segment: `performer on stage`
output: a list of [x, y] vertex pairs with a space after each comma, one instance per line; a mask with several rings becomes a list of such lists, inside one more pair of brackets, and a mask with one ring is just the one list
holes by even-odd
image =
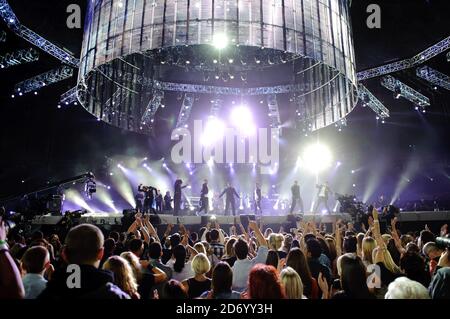
[[324, 183], [326, 184], [316, 185], [318, 189], [317, 202], [315, 206], [314, 212], [317, 212], [320, 205], [323, 204], [325, 207], [328, 213], [331, 214], [331, 211], [328, 205], [329, 192], [330, 193], [331, 192], [328, 181]]
[[300, 212], [304, 214], [304, 210], [303, 201], [300, 194], [300, 188], [298, 184], [298, 181], [295, 181], [293, 186], [291, 188], [292, 197], [292, 201], [290, 210], [290, 214], [293, 214], [293, 212], [298, 202], [299, 205], [300, 211]]
[[164, 197], [164, 210], [167, 211], [171, 211], [173, 208], [171, 203], [173, 200], [171, 196], [170, 191], [166, 191], [166, 193]]
[[200, 208], [198, 212], [197, 211], [197, 215], [198, 217], [203, 210], [206, 214], [208, 214], [209, 208], [209, 202], [208, 195], [209, 191], [208, 186], [208, 182], [205, 178], [203, 185], [202, 186], [200, 197]]
[[141, 213], [143, 210], [143, 205], [144, 195], [140, 192], [138, 192], [135, 196], [136, 207], [135, 208], [138, 213]]
[[263, 214], [261, 206], [261, 199], [262, 197], [260, 185], [259, 183], [256, 183], [255, 187], [254, 198], [254, 203], [255, 215], [256, 215], [259, 208], [260, 215], [262, 215]]
[[175, 182], [174, 187], [174, 216], [178, 216], [181, 208], [182, 193], [182, 189], [187, 187], [189, 185], [182, 185], [182, 183], [183, 183], [181, 179], [177, 179]]
[[143, 214], [147, 214], [151, 212], [152, 212], [153, 208], [154, 197], [154, 192], [157, 189], [151, 186], [144, 186], [141, 184], [139, 185], [138, 186], [138, 190], [139, 192], [143, 192], [145, 197], [144, 199], [143, 206]]
[[162, 212], [163, 208], [162, 201], [163, 203], [163, 197], [160, 190], [157, 190], [156, 193], [155, 201], [156, 203], [156, 211], [158, 212]]
[[226, 201], [225, 210], [225, 215], [228, 215], [228, 213], [230, 206], [234, 217], [235, 215], [235, 195], [239, 200], [240, 198], [239, 194], [236, 191], [234, 187], [232, 187], [230, 183], [227, 183], [227, 187], [224, 190], [219, 196], [220, 199], [225, 194]]

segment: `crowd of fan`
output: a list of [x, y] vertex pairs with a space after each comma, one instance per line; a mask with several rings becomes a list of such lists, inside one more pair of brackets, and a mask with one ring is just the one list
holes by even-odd
[[[106, 239], [100, 229], [91, 224], [82, 224], [72, 228], [65, 237], [64, 245], [55, 233], [47, 238], [38, 230], [29, 239], [17, 234], [8, 236], [4, 221], [0, 221], [0, 298], [55, 299], [79, 298], [112, 299], [177, 299], [197, 298], [214, 299], [435, 299], [450, 298], [450, 249], [440, 247], [434, 242], [436, 236], [427, 227], [416, 234], [400, 234], [396, 228], [397, 220], [393, 218], [388, 233], [381, 233], [376, 209], [365, 232], [356, 232], [351, 223], [336, 222], [331, 232], [327, 233], [319, 222], [297, 222], [297, 228], [288, 233], [281, 228], [278, 233], [251, 220], [246, 230], [242, 224], [231, 227], [227, 233], [215, 222], [209, 223], [198, 232], [189, 232], [182, 224], [176, 233], [170, 224], [161, 239], [148, 217], [138, 214], [126, 233], [110, 232]], [[447, 236], [447, 225], [443, 225], [438, 236]]]

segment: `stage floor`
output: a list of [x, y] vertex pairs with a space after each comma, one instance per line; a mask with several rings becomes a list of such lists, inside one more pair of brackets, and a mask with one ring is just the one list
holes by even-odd
[[[431, 211], [426, 211], [422, 212], [401, 212], [398, 217], [400, 222], [435, 221], [450, 221], [450, 211], [441, 211], [437, 212]], [[123, 214], [119, 213], [89, 213], [82, 216], [80, 220], [81, 223], [89, 223], [101, 225], [120, 225]], [[158, 215], [161, 221], [160, 225], [175, 224], [195, 225], [206, 224], [213, 214], [202, 216], [175, 216], [162, 214]], [[316, 221], [322, 221], [322, 223], [332, 223], [339, 219], [346, 221], [351, 221], [351, 216], [347, 214], [327, 214], [323, 215], [309, 213], [302, 215], [293, 215], [296, 216], [302, 216], [303, 220], [311, 220], [315, 217]], [[228, 216], [214, 215], [219, 224], [228, 225], [239, 223], [242, 218], [250, 218], [255, 220], [255, 215]], [[55, 225], [63, 218], [61, 216], [42, 215], [44, 216], [37, 216], [33, 219], [32, 223], [36, 225]], [[288, 222], [288, 215], [283, 216], [268, 216], [256, 217], [258, 220], [262, 219], [263, 224], [282, 224]]]

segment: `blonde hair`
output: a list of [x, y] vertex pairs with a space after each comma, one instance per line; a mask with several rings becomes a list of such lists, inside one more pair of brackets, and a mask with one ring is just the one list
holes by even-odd
[[269, 249], [278, 250], [281, 248], [284, 240], [284, 236], [282, 234], [276, 233], [271, 233], [269, 236], [268, 240], [269, 244]]
[[103, 270], [108, 270], [114, 273], [114, 283], [125, 292], [132, 296], [137, 294], [138, 287], [136, 278], [131, 267], [129, 263], [126, 259], [119, 256], [110, 256], [106, 261], [103, 266]]
[[374, 262], [376, 260], [375, 256], [377, 252], [381, 249], [381, 253], [383, 256], [383, 263], [384, 265], [390, 272], [398, 274], [402, 273], [401, 269], [397, 266], [393, 260], [391, 255], [387, 248], [383, 248], [377, 247], [373, 250], [372, 257]]
[[294, 269], [290, 267], [285, 267], [282, 271], [280, 275], [281, 281], [284, 288], [287, 299], [303, 299], [303, 284], [301, 279], [298, 273]]
[[141, 278], [142, 278], [141, 265], [138, 257], [131, 252], [127, 251], [128, 252], [124, 252], [119, 256], [125, 259], [129, 264], [137, 281], [140, 282]]
[[201, 253], [206, 254], [206, 250], [204, 245], [202, 244], [204, 243], [199, 242], [195, 244], [193, 248], [199, 253]]
[[382, 236], [383, 240], [384, 241], [387, 246], [389, 242], [392, 238], [391, 235], [387, 234], [383, 234]]
[[372, 264], [373, 263], [373, 259], [372, 257], [373, 251], [376, 247], [376, 241], [371, 237], [365, 237], [362, 242], [362, 258], [363, 262], [368, 262], [366, 263]]
[[210, 270], [211, 266], [210, 262], [207, 256], [203, 253], [200, 253], [195, 256], [194, 257], [192, 261], [191, 266], [192, 269], [196, 275], [201, 275], [206, 273]]

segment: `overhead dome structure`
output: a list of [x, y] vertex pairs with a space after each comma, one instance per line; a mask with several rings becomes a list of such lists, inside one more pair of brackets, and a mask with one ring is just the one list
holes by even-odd
[[[266, 96], [269, 107], [269, 116], [276, 118], [272, 123], [278, 125], [295, 117], [297, 127], [313, 131], [342, 120], [355, 106], [358, 98], [353, 43], [350, 23], [349, 0], [115, 0], [90, 0], [87, 16], [78, 83], [78, 97], [85, 108], [99, 119], [118, 127], [136, 132], [150, 133], [155, 123], [155, 117], [163, 102], [165, 96], [174, 92], [185, 95], [183, 104], [176, 107], [186, 108], [187, 112], [196, 107], [194, 96], [206, 94], [215, 97], [236, 96], [241, 97]], [[280, 95], [289, 95], [290, 102], [278, 105], [276, 98]], [[182, 124], [190, 118], [181, 109], [179, 120]], [[288, 118], [279, 118], [281, 108], [289, 108], [282, 114], [293, 114]]]

